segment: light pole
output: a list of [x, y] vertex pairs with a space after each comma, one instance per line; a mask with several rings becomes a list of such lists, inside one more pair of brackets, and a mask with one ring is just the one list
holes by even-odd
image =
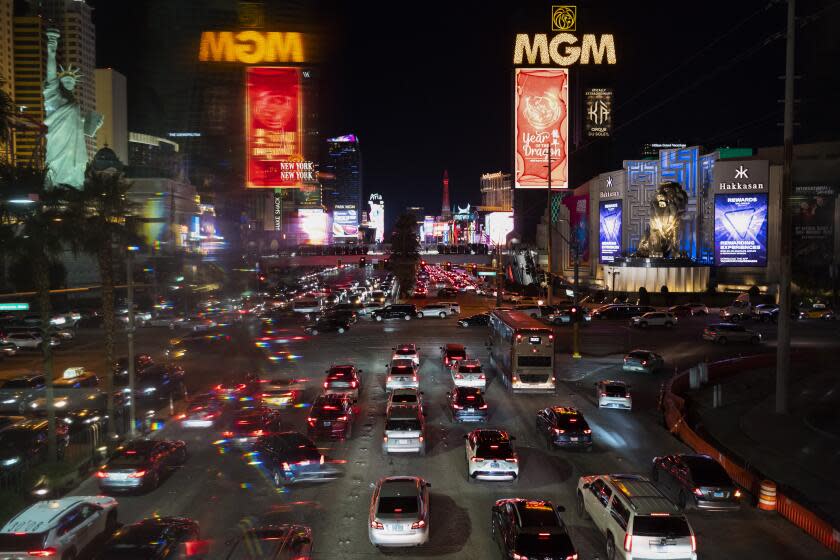
[[547, 241], [547, 290], [546, 305], [552, 305], [553, 288], [552, 265], [552, 239], [553, 235], [552, 220], [552, 190], [551, 181], [552, 177], [551, 162], [551, 143], [550, 140], [548, 144], [547, 163], [547, 229], [546, 233]]
[[788, 205], [792, 187], [793, 141], [794, 79], [795, 39], [796, 20], [795, 15], [795, 0], [788, 0], [786, 50], [784, 115], [784, 151], [781, 204], [780, 270], [779, 275], [779, 310], [777, 344], [775, 413], [780, 414], [788, 413], [788, 392], [790, 365], [790, 351], [791, 307], [790, 286], [792, 277], [791, 244], [792, 216]]
[[134, 297], [133, 263], [134, 257], [134, 253], [140, 249], [136, 246], [128, 246], [126, 259], [128, 322], [127, 330], [128, 350], [128, 379], [129, 401], [129, 430], [130, 438], [133, 439], [136, 435], [135, 382], [135, 359], [134, 336], [135, 328]]
[[616, 270], [615, 269], [614, 267], [612, 270], [607, 272], [612, 276], [612, 287], [611, 291], [614, 298], [615, 296], [615, 277], [621, 274], [621, 272]]

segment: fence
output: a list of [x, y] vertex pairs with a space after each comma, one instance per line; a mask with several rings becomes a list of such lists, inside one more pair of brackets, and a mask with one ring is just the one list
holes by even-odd
[[[689, 387], [689, 372], [685, 371], [670, 379], [665, 385], [662, 401], [662, 406], [666, 427], [696, 452], [710, 455], [718, 460], [734, 481], [754, 495], [758, 494], [761, 481], [767, 478], [759, 473], [745, 467], [736, 459], [725, 454], [692, 430], [685, 420], [685, 399], [681, 396]], [[840, 531], [816, 514], [784, 493], [781, 487], [777, 493], [777, 512], [813, 537], [835, 554], [840, 556]], [[709, 382], [713, 382], [747, 369], [758, 369], [775, 365], [775, 355], [761, 354], [741, 358], [737, 358], [709, 364], [708, 373]], [[805, 355], [797, 359], [808, 359]]]

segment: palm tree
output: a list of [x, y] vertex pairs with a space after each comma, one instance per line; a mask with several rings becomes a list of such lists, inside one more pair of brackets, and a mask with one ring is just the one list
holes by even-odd
[[48, 460], [54, 463], [57, 459], [57, 446], [53, 383], [54, 379], [50, 324], [51, 309], [49, 269], [51, 262], [62, 253], [67, 234], [64, 224], [66, 215], [68, 190], [64, 187], [44, 188], [46, 169], [1, 165], [0, 171], [0, 242], [5, 252], [29, 259], [32, 263], [34, 281], [38, 295], [41, 325], [43, 373], [45, 377], [48, 426]]
[[105, 333], [104, 346], [107, 367], [105, 374], [105, 390], [107, 397], [108, 435], [110, 440], [115, 434], [114, 372], [111, 366], [115, 361], [116, 318], [115, 313], [114, 278], [117, 264], [115, 260], [123, 255], [122, 250], [116, 250], [137, 242], [137, 236], [130, 218], [133, 206], [127, 199], [127, 193], [131, 185], [117, 170], [96, 171], [90, 166], [86, 173], [85, 182], [81, 190], [71, 193], [71, 213], [77, 235], [70, 243], [74, 251], [80, 250], [97, 258], [101, 281], [103, 324]]

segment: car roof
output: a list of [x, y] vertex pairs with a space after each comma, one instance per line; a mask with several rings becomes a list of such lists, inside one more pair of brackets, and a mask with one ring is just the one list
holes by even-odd
[[660, 512], [672, 514], [678, 511], [675, 505], [657, 489], [653, 483], [643, 476], [634, 474], [613, 474], [604, 476], [612, 487], [625, 497], [636, 514], [647, 514]]
[[464, 366], [470, 367], [481, 366], [480, 360], [476, 358], [471, 358], [467, 359], [461, 360], [458, 363], [459, 367], [466, 367]]
[[497, 429], [477, 429], [472, 432], [475, 434], [477, 440], [480, 444], [484, 444], [502, 442], [510, 442], [510, 436], [506, 431]]
[[18, 532], [35, 533], [47, 531], [53, 527], [53, 523], [69, 509], [79, 504], [102, 501], [103, 497], [85, 496], [74, 496], [51, 500], [45, 500], [37, 502], [24, 510], [4, 525], [0, 532], [7, 533]]
[[605, 380], [601, 380], [598, 382], [602, 384], [606, 384], [619, 385], [625, 386], [628, 384], [624, 381], [620, 380], [615, 380], [603, 379]]
[[576, 408], [572, 407], [556, 406], [550, 407], [556, 414], [561, 415], [579, 415], [581, 414]]
[[420, 480], [418, 477], [390, 477], [381, 479], [379, 497], [385, 497], [416, 496]]

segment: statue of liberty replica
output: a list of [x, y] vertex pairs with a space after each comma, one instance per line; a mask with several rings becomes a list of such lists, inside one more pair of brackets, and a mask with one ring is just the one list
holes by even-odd
[[56, 65], [56, 55], [60, 33], [55, 29], [48, 29], [46, 33], [47, 39], [47, 73], [44, 88], [44, 97], [46, 117], [44, 123], [47, 127], [46, 163], [48, 168], [46, 180], [47, 186], [63, 184], [79, 189], [82, 187], [88, 159], [85, 136], [93, 137], [103, 122], [103, 116], [93, 111], [82, 112], [80, 105], [74, 94], [77, 82], [82, 76], [79, 69], [69, 66], [65, 68]]

